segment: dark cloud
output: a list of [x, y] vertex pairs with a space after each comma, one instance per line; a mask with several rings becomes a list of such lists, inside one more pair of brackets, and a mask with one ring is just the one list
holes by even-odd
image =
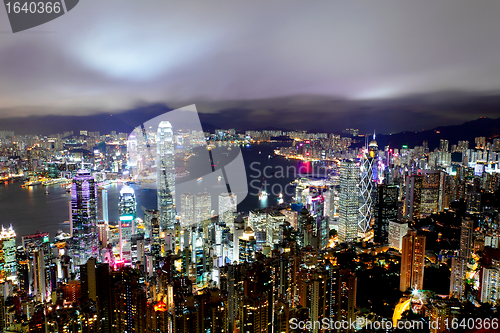
[[[122, 111], [153, 103], [181, 106], [198, 102], [209, 112], [249, 112], [245, 119], [258, 127], [260, 119], [278, 119], [285, 126], [316, 126], [311, 117], [326, 113], [330, 119], [317, 126], [348, 126], [370, 127], [373, 123], [387, 131], [454, 123], [473, 118], [480, 113], [495, 114], [494, 106], [485, 104], [500, 88], [500, 2], [495, 0], [476, 2], [437, 1], [424, 0], [416, 2], [376, 1], [315, 1], [182, 1], [100, 0], [82, 1], [68, 14], [35, 29], [16, 34], [5, 33], [10, 29], [5, 12], [0, 12], [0, 74], [0, 117], [52, 114], [87, 114]], [[459, 91], [458, 95], [443, 94], [442, 91]], [[294, 110], [294, 117], [283, 116]], [[411, 116], [416, 118], [406, 125]]]

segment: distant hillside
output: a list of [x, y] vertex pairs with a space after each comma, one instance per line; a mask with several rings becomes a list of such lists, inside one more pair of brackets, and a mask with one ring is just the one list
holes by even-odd
[[485, 136], [489, 140], [495, 137], [500, 137], [500, 118], [496, 119], [484, 118], [480, 118], [475, 120], [467, 122], [461, 125], [449, 126], [442, 126], [430, 130], [418, 132], [405, 132], [389, 135], [377, 135], [376, 138], [380, 148], [389, 145], [390, 147], [399, 148], [403, 145], [408, 145], [408, 147], [413, 147], [417, 145], [422, 145], [423, 140], [427, 140], [431, 150], [439, 146], [440, 139], [444, 139], [449, 140], [449, 145], [457, 144], [459, 140], [469, 140], [469, 147], [474, 147], [475, 143], [475, 137]]
[[[39, 134], [46, 135], [68, 131], [77, 131], [81, 130], [96, 131], [103, 133], [108, 133], [112, 131], [128, 133], [141, 124], [148, 120], [171, 110], [168, 106], [161, 104], [156, 104], [138, 108], [117, 114], [100, 114], [84, 116], [47, 116], [0, 119], [0, 130], [12, 130], [17, 134]], [[438, 127], [433, 129], [419, 132], [403, 132], [390, 135], [377, 134], [376, 138], [380, 148], [388, 145], [395, 148], [400, 148], [403, 144], [411, 147], [422, 144], [423, 140], [427, 140], [431, 150], [438, 146], [440, 138], [449, 140], [451, 146], [461, 140], [466, 140], [470, 141], [470, 147], [474, 147], [474, 138], [480, 136], [491, 138], [500, 136], [500, 119], [480, 118], [460, 125]], [[212, 131], [218, 128], [234, 128], [238, 130], [245, 130], [264, 129], [260, 127], [256, 128], [247, 120], [250, 115], [233, 109], [234, 112], [208, 113], [199, 113], [201, 123], [205, 131]], [[275, 123], [269, 123], [267, 129], [294, 130], [293, 128], [282, 127]], [[363, 145], [361, 141], [357, 146]]]

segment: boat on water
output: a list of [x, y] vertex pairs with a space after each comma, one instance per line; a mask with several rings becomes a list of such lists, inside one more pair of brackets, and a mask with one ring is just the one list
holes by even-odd
[[259, 200], [266, 200], [268, 198], [268, 194], [265, 190], [261, 190], [259, 193]]
[[49, 194], [48, 190], [46, 190], [45, 193], [47, 196]]

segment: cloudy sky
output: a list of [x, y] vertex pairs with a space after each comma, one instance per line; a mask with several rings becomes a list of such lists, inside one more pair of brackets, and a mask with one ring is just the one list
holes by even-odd
[[244, 1], [82, 0], [72, 11], [53, 21], [24, 32], [12, 34], [5, 10], [0, 9], [0, 118], [50, 114], [69, 114], [116, 113], [160, 102], [174, 108], [197, 102], [199, 111], [206, 112], [252, 112], [259, 118], [276, 121], [289, 114], [287, 125], [293, 126], [308, 120], [304, 113], [323, 114], [327, 122], [368, 128], [372, 122], [384, 121], [383, 130], [390, 131], [460, 123], [481, 116], [500, 117], [497, 97], [500, 93], [500, 1], [365, 1]]

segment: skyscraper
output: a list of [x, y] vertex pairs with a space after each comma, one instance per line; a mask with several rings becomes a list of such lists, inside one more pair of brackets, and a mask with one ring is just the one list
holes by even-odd
[[[199, 193], [194, 196], [194, 217], [196, 225], [198, 225], [202, 222], [209, 220], [211, 217], [211, 197], [210, 193]], [[235, 199], [236, 201], [236, 196]]]
[[189, 193], [182, 193], [180, 196], [180, 202], [179, 206], [181, 211], [181, 226], [184, 227], [192, 225], [195, 223], [194, 214], [194, 198], [193, 194]]
[[416, 175], [406, 176], [406, 187], [405, 206], [404, 215], [405, 219], [409, 221], [413, 221], [420, 218], [420, 213], [421, 199], [423, 180], [421, 176]]
[[365, 233], [369, 230], [372, 219], [372, 211], [373, 207], [372, 194], [374, 186], [374, 167], [376, 170], [377, 164], [377, 157], [378, 145], [375, 139], [375, 134], [374, 136], [374, 140], [369, 143], [365, 149], [365, 153], [361, 162], [361, 173], [359, 205], [359, 228], [361, 233]]
[[158, 127], [157, 134], [157, 197], [160, 225], [163, 231], [170, 228], [172, 228], [175, 222], [175, 164], [173, 132], [170, 122], [166, 121], [161, 121]]
[[256, 242], [255, 235], [253, 231], [250, 226], [248, 226], [241, 237], [239, 237], [239, 245], [238, 243], [239, 251], [239, 261], [244, 262], [252, 262], [255, 260]]
[[72, 233], [71, 248], [75, 265], [84, 265], [90, 257], [96, 257], [98, 250], [97, 216], [96, 193], [95, 181], [88, 170], [81, 168], [73, 179], [71, 194], [71, 209]]
[[219, 194], [219, 207], [218, 205], [219, 213], [219, 222], [225, 222], [228, 227], [232, 228], [233, 224], [234, 215], [237, 210], [237, 199], [236, 194], [224, 193]]
[[133, 224], [136, 217], [136, 202], [135, 193], [133, 189], [129, 186], [125, 186], [120, 190], [119, 205], [119, 223], [120, 240], [119, 238], [120, 246], [120, 254], [121, 260], [125, 260], [127, 262], [131, 262], [131, 237], [134, 232], [134, 226]]
[[2, 225], [2, 230], [0, 234], [0, 244], [2, 244], [3, 254], [3, 275], [1, 279], [15, 281], [17, 277], [16, 270], [17, 272], [16, 253], [16, 234], [11, 226], [6, 230]]
[[351, 160], [341, 162], [340, 173], [339, 216], [339, 220], [338, 233], [340, 242], [349, 242], [353, 240], [357, 237], [358, 225], [358, 217], [359, 211], [358, 200], [359, 190], [358, 192], [359, 174], [359, 169], [355, 162]]
[[374, 240], [375, 242], [384, 244], [388, 242], [389, 230], [389, 221], [395, 220], [397, 218], [398, 196], [399, 188], [395, 185], [378, 185], [375, 193], [373, 206], [374, 210], [373, 214], [374, 218]]
[[441, 212], [443, 208], [444, 182], [444, 172], [437, 170], [423, 170], [422, 175], [421, 205], [420, 206], [421, 216], [428, 216], [433, 213]]
[[389, 234], [388, 238], [389, 242], [389, 246], [396, 249], [401, 252], [402, 250], [402, 244], [403, 237], [407, 234], [408, 230], [408, 224], [407, 222], [395, 220], [396, 221], [390, 221], [389, 224]]
[[107, 191], [106, 189], [102, 187], [98, 187], [97, 190], [97, 213], [98, 211], [97, 217], [98, 221], [105, 221], [106, 225], [109, 221], [108, 212], [108, 198]]
[[402, 253], [401, 258], [400, 290], [404, 292], [409, 288], [419, 290], [423, 290], [423, 281], [425, 262], [425, 251], [426, 237], [417, 234], [416, 230], [410, 229], [407, 235], [403, 237]]

